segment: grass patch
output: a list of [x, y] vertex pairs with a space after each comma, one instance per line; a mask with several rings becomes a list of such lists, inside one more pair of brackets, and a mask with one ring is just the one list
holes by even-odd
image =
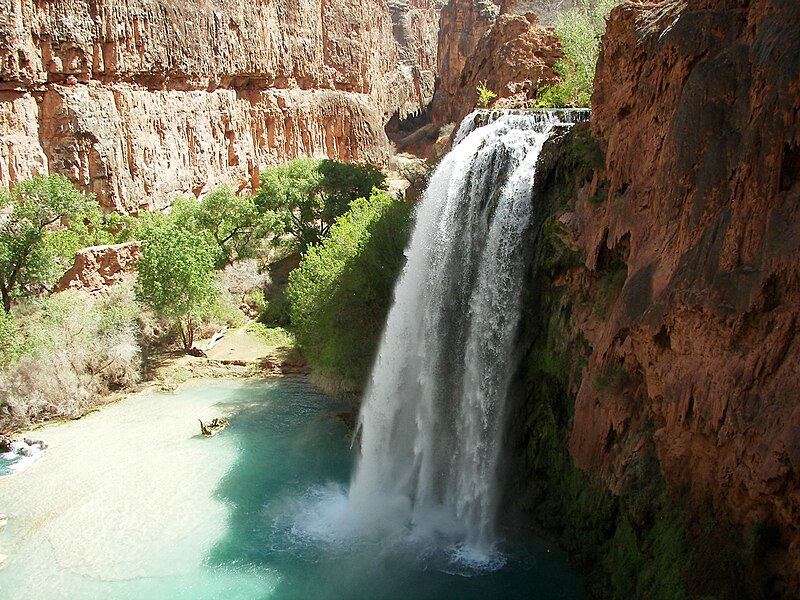
[[296, 338], [294, 333], [282, 327], [271, 327], [259, 322], [253, 322], [247, 328], [247, 332], [254, 334], [263, 340], [266, 344], [272, 348], [294, 348], [296, 344]]

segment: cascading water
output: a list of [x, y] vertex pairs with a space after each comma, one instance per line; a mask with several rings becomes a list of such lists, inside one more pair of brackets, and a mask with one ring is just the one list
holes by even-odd
[[393, 530], [413, 539], [433, 540], [450, 548], [469, 564], [489, 566], [496, 560], [494, 527], [500, 487], [496, 477], [503, 437], [507, 390], [516, 365], [515, 334], [520, 318], [522, 287], [531, 252], [532, 192], [537, 158], [552, 126], [560, 122], [558, 113], [491, 114], [484, 112], [471, 114], [461, 126], [455, 146], [434, 173], [418, 210], [405, 270], [399, 282], [360, 418], [361, 454], [348, 496], [348, 513], [367, 531]]

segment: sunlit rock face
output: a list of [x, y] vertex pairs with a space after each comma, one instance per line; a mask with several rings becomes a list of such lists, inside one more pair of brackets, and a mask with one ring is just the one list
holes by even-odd
[[540, 13], [550, 23], [552, 3], [539, 0], [524, 2], [480, 0], [453, 0], [442, 10], [439, 33], [438, 70], [440, 81], [432, 106], [432, 119], [436, 123], [460, 122], [474, 107], [477, 99], [476, 88], [480, 83], [498, 95], [497, 107], [528, 107], [541, 85], [556, 81], [553, 66], [563, 56], [557, 37], [552, 29], [544, 26]]
[[31, 2], [13, 0], [0, 17], [0, 184], [5, 185], [39, 173], [62, 172], [85, 190], [95, 192], [105, 207], [132, 212], [166, 206], [176, 193], [199, 193], [225, 182], [242, 189], [253, 184], [261, 167], [299, 156], [327, 157], [349, 161], [385, 162], [390, 148], [382, 126], [395, 114], [402, 119], [419, 112], [432, 100], [435, 77], [438, 16], [442, 3], [432, 0], [382, 2], [349, 0], [282, 0], [257, 2], [141, 0], [123, 3], [99, 0]]
[[140, 242], [135, 241], [126, 243], [88, 247], [77, 251], [73, 265], [59, 280], [55, 286], [55, 291], [60, 292], [68, 289], [83, 290], [92, 293], [102, 293], [107, 291], [109, 287], [122, 282], [132, 274], [141, 255]]

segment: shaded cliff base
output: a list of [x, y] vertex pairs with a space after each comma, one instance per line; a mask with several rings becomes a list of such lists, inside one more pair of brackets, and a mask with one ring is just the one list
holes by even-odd
[[[604, 201], [602, 185], [587, 185], [602, 180], [603, 156], [586, 125], [579, 125], [546, 145], [538, 169], [538, 199], [543, 202], [540, 233], [535, 242], [540, 255], [531, 271], [525, 302], [522, 337], [528, 347], [515, 384], [514, 396], [520, 400], [511, 417], [509, 503], [536, 526], [557, 537], [588, 577], [590, 594], [597, 597], [628, 598], [750, 598], [791, 597], [786, 574], [780, 571], [789, 555], [788, 541], [776, 526], [766, 521], [734, 525], [726, 513], [710, 503], [701, 502], [679, 486], [667, 484], [657, 449], [657, 426], [642, 374], [625, 363], [610, 361], [600, 370], [591, 355], [595, 352], [585, 332], [588, 323], [605, 320], [619, 299], [627, 278], [628, 249], [624, 243], [606, 250], [593, 269], [586, 268], [586, 254], [568, 231], [569, 210], [576, 202], [591, 205]], [[624, 431], [608, 433], [602, 470], [580, 471], [570, 453], [570, 437], [574, 435], [574, 407], [580, 386], [591, 385], [598, 404], [633, 403], [637, 417]], [[701, 465], [685, 464], [687, 472], [699, 470]]]

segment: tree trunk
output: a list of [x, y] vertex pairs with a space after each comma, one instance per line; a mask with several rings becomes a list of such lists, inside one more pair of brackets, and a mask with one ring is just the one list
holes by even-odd
[[187, 353], [192, 348], [194, 337], [195, 325], [191, 317], [187, 317], [185, 328], [183, 322], [179, 320], [179, 326], [184, 349]]

